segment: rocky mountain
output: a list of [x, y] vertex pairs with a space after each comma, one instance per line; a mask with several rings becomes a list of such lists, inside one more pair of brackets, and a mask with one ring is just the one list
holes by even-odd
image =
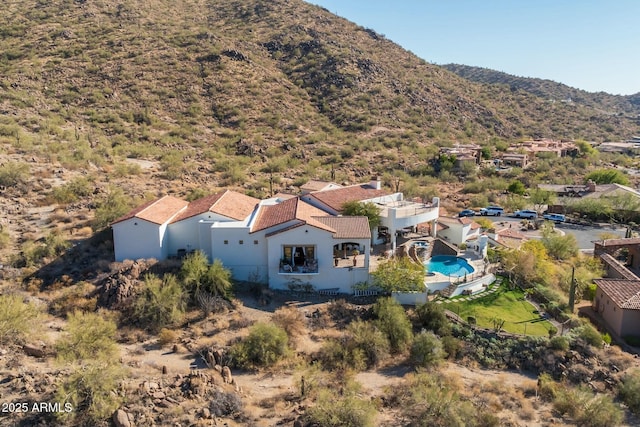
[[475, 83], [506, 86], [513, 91], [521, 90], [544, 99], [578, 104], [592, 109], [607, 111], [613, 114], [620, 114], [632, 117], [640, 115], [640, 93], [626, 96], [609, 94], [604, 92], [588, 92], [546, 79], [521, 77], [485, 68], [458, 64], [444, 64], [444, 68], [466, 79]]
[[0, 12], [4, 24], [0, 30], [0, 137], [41, 155], [74, 150], [77, 157], [116, 156], [159, 158], [168, 150], [195, 150], [185, 154], [195, 160], [220, 158], [240, 152], [258, 154], [263, 162], [279, 156], [302, 159], [311, 155], [324, 163], [353, 162], [355, 152], [363, 162], [375, 163], [375, 153], [403, 146], [423, 147], [456, 140], [481, 142], [528, 137], [579, 138], [598, 141], [623, 139], [639, 131], [631, 101], [613, 105], [604, 95], [589, 102], [566, 101], [517, 87], [473, 83], [444, 68], [425, 62], [373, 30], [364, 28], [300, 0], [180, 0], [169, 2], [158, 0], [28, 0], [7, 2]]

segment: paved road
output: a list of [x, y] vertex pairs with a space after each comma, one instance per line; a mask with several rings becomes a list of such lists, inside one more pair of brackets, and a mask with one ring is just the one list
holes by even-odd
[[[601, 239], [601, 235], [604, 233], [616, 235], [623, 238], [625, 234], [625, 229], [620, 227], [612, 227], [608, 225], [595, 226], [582, 226], [564, 223], [556, 224], [556, 228], [568, 234], [573, 234], [576, 238], [579, 248], [584, 251], [587, 250], [593, 250], [594, 246], [593, 242]], [[506, 216], [502, 217], [484, 217], [494, 222], [517, 223], [521, 221], [521, 219]]]

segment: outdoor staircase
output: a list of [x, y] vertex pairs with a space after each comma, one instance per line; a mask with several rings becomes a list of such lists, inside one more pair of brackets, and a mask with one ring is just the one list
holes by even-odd
[[445, 298], [449, 298], [457, 288], [458, 287], [458, 283], [451, 283], [446, 288], [442, 290], [440, 295]]

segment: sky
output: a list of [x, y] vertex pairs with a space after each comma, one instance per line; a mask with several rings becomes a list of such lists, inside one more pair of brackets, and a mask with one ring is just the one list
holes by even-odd
[[374, 30], [430, 63], [439, 64], [454, 63], [488, 68], [518, 76], [547, 79], [591, 92], [603, 91], [611, 94], [628, 95], [640, 92], [640, 0], [307, 0], [357, 24]]

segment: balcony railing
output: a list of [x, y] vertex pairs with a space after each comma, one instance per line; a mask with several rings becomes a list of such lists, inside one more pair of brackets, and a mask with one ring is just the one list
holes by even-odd
[[288, 274], [311, 274], [318, 273], [318, 263], [316, 259], [312, 261], [308, 261], [305, 263], [306, 265], [299, 266], [293, 265], [286, 263], [280, 263], [279, 273]]

